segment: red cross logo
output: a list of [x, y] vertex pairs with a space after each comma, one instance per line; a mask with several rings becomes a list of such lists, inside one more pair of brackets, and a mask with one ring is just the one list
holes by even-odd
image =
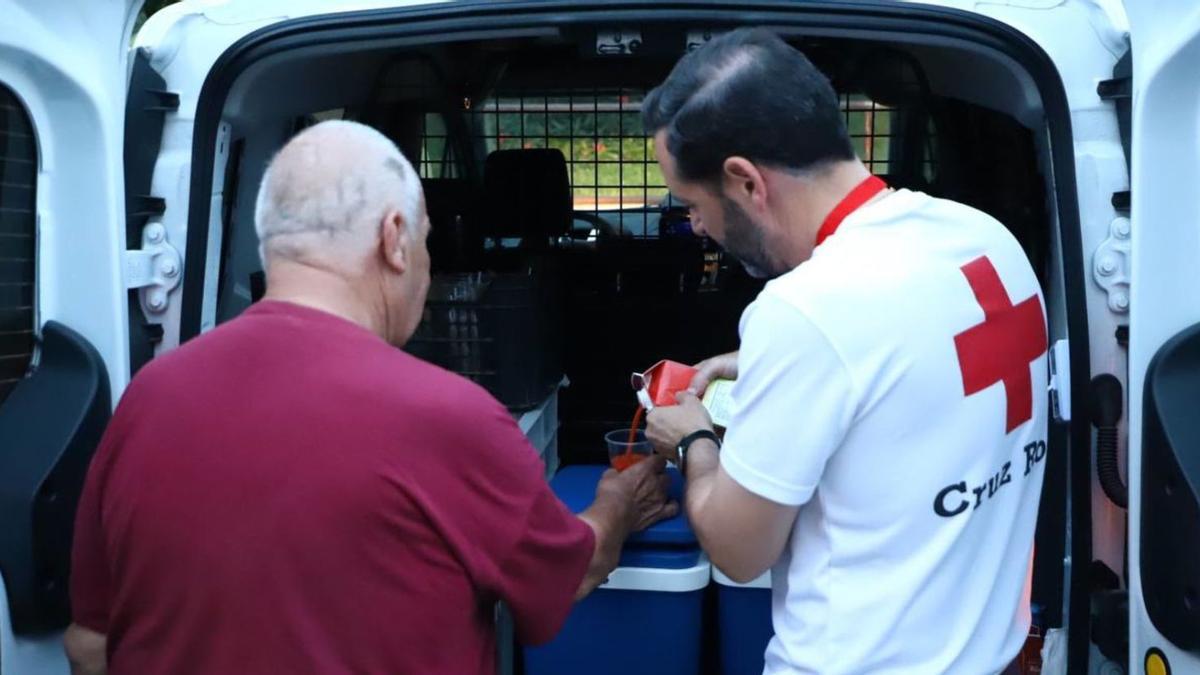
[[968, 397], [1002, 381], [1005, 389], [1007, 413], [1006, 433], [1010, 432], [1032, 417], [1032, 387], [1030, 363], [1047, 351], [1047, 333], [1041, 304], [1037, 294], [1013, 305], [995, 268], [985, 255], [965, 264], [961, 269], [985, 315], [985, 321], [956, 335], [954, 339], [963, 379], [964, 394]]

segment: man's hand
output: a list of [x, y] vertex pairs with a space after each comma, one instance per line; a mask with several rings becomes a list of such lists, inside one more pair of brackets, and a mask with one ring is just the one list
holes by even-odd
[[699, 398], [703, 396], [708, 386], [714, 379], [737, 379], [738, 373], [737, 362], [738, 352], [734, 351], [707, 359], [694, 366], [698, 370], [687, 390]]
[[578, 516], [595, 531], [595, 547], [592, 560], [577, 592], [576, 599], [582, 599], [603, 582], [618, 564], [621, 548], [630, 533], [644, 529], [656, 522], [678, 515], [679, 504], [668, 500], [667, 490], [670, 480], [665, 474], [665, 459], [656, 455], [639, 462], [623, 472], [610, 469], [604, 473], [597, 486], [595, 499], [590, 507]]
[[67, 629], [64, 636], [64, 647], [71, 669], [72, 675], [104, 675], [107, 671], [107, 636], [73, 622]]
[[678, 405], [655, 407], [647, 416], [647, 437], [653, 444], [657, 452], [671, 461], [678, 461], [677, 452], [677, 445], [686, 435], [699, 430], [712, 430], [711, 418], [696, 395], [688, 392], [680, 392], [677, 396]]
[[626, 505], [625, 523], [629, 532], [640, 531], [661, 520], [678, 514], [678, 503], [668, 501], [669, 478], [665, 473], [665, 461], [660, 456], [653, 456], [635, 464], [623, 472], [610, 469], [605, 472], [597, 486], [596, 502], [611, 500]]

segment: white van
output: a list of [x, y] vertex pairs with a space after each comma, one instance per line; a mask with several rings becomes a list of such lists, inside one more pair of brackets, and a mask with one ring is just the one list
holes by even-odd
[[[583, 438], [633, 404], [625, 384], [601, 376], [648, 365], [662, 356], [698, 357], [735, 344], [736, 316], [756, 287], [703, 242], [690, 249], [670, 226], [675, 216], [638, 122], [638, 102], [684, 51], [733, 26], [766, 25], [805, 51], [839, 88], [859, 153], [888, 182], [975, 205], [1009, 226], [1026, 250], [1046, 289], [1053, 360], [1052, 420], [1036, 550], [1034, 598], [1045, 633], [1044, 673], [1200, 672], [1200, 236], [1200, 4], [1186, 0], [970, 0], [887, 1], [535, 0], [416, 3], [402, 0], [187, 0], [157, 13], [133, 36], [140, 0], [0, 0], [0, 597], [0, 675], [65, 675], [60, 633], [68, 621], [67, 587], [71, 523], [86, 465], [122, 390], [144, 363], [243, 311], [257, 296], [258, 262], [253, 224], [254, 192], [268, 157], [296, 130], [321, 118], [357, 118], [385, 131], [420, 166], [435, 227], [434, 255], [446, 272], [470, 272], [462, 242], [474, 235], [495, 255], [515, 241], [538, 240], [563, 258], [562, 360], [574, 384], [562, 400], [562, 434]], [[569, 181], [536, 179], [563, 171], [513, 151], [504, 162], [489, 162], [493, 151], [560, 149]], [[530, 231], [477, 230], [505, 213], [540, 224]], [[706, 340], [681, 339], [679, 320], [705, 326]], [[634, 346], [627, 345], [628, 316], [647, 319]]]

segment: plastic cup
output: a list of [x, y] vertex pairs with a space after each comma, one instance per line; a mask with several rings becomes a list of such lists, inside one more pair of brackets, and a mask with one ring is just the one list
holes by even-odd
[[638, 429], [633, 436], [633, 442], [630, 444], [630, 428], [609, 431], [605, 436], [611, 465], [619, 471], [623, 471], [631, 466], [653, 454], [653, 445], [646, 437], [644, 430]]

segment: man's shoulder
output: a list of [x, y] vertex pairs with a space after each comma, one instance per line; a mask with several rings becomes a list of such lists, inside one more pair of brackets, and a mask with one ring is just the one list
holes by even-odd
[[1006, 225], [990, 214], [971, 205], [949, 199], [930, 196], [923, 193], [906, 193], [909, 197], [903, 209], [899, 209], [894, 215], [893, 227], [885, 227], [882, 235], [864, 239], [862, 243], [869, 246], [874, 243], [880, 256], [892, 251], [898, 256], [915, 253], [909, 256], [924, 266], [932, 262], [958, 262], [958, 252], [973, 249], [999, 255], [1020, 251], [1021, 247], [1014, 234]]
[[810, 260], [769, 283], [765, 290], [808, 309], [814, 318], [823, 313], [816, 305], [829, 304], [828, 310], [845, 318], [847, 308], [888, 308], [905, 307], [919, 300], [913, 293], [927, 293], [950, 278], [957, 278], [960, 266], [980, 255], [1003, 259], [1027, 260], [1019, 243], [1004, 225], [988, 214], [968, 205], [919, 193], [904, 191], [888, 198], [898, 200], [895, 206], [873, 212], [867, 221], [836, 235], [816, 250]]
[[360, 394], [369, 398], [375, 408], [389, 415], [403, 414], [410, 419], [419, 419], [431, 429], [438, 428], [459, 438], [494, 433], [496, 425], [512, 419], [507, 410], [489, 391], [473, 380], [423, 360], [398, 348], [388, 348], [376, 353], [372, 359], [361, 364], [361, 376], [351, 376], [344, 386], [357, 389]]
[[425, 406], [431, 406], [443, 411], [459, 411], [468, 416], [481, 410], [502, 408], [501, 404], [481, 385], [463, 376], [421, 359], [400, 349], [396, 348], [379, 355], [379, 365], [386, 365], [388, 370], [404, 378], [389, 377], [381, 384], [390, 395], [404, 399], [409, 402], [418, 401]]
[[898, 284], [907, 273], [903, 268], [905, 264], [887, 260], [869, 250], [861, 250], [851, 255], [841, 249], [822, 253], [783, 275], [768, 282], [758, 297], [764, 307], [772, 307], [785, 313], [785, 307], [819, 324], [829, 321], [851, 318], [847, 313], [864, 311], [874, 306], [885, 306], [889, 304], [888, 295], [901, 292]]
[[[352, 334], [314, 336], [312, 345], [302, 346], [303, 335], [285, 337], [290, 346], [284, 350], [273, 350], [262, 330], [249, 325], [246, 317], [238, 317], [150, 361], [133, 379], [125, 395], [137, 398], [152, 398], [173, 392], [185, 392], [199, 379], [218, 379], [212, 383], [216, 389], [235, 385], [241, 377], [270, 378], [276, 370], [281, 381], [302, 378], [306, 387], [322, 390], [321, 397], [351, 397], [361, 402], [370, 401], [369, 408], [414, 411], [441, 419], [468, 418], [481, 412], [503, 408], [484, 388], [469, 379], [418, 358], [401, 349], [376, 340], [346, 341]], [[241, 367], [252, 362], [255, 373], [247, 372]], [[297, 362], [279, 359], [284, 351]]]
[[742, 314], [739, 330], [744, 346], [749, 336], [753, 336], [756, 343], [764, 345], [771, 344], [786, 351], [796, 348], [797, 333], [811, 333], [811, 328], [816, 328], [819, 333], [823, 333], [819, 321], [814, 320], [811, 311], [813, 303], [807, 301], [803, 289], [803, 284], [791, 279], [781, 285], [778, 279], [768, 284]]
[[994, 267], [1009, 293], [1021, 299], [1039, 291], [1036, 275], [1020, 243], [998, 220], [972, 207], [951, 201], [919, 195], [906, 202], [912, 208], [895, 209], [895, 219], [848, 231], [845, 239], [832, 238], [807, 262], [768, 284], [764, 291], [801, 310], [841, 352], [851, 357], [888, 349], [923, 352], [933, 348], [927, 338], [944, 333], [950, 335], [976, 322], [981, 309], [963, 269], [972, 262], [985, 257]]
[[211, 354], [219, 349], [231, 339], [230, 322], [217, 327], [151, 359], [134, 374], [124, 394], [123, 399], [140, 391], [154, 391], [161, 388], [176, 388], [180, 386], [179, 377], [187, 377], [189, 372], [201, 369], [212, 362]]

